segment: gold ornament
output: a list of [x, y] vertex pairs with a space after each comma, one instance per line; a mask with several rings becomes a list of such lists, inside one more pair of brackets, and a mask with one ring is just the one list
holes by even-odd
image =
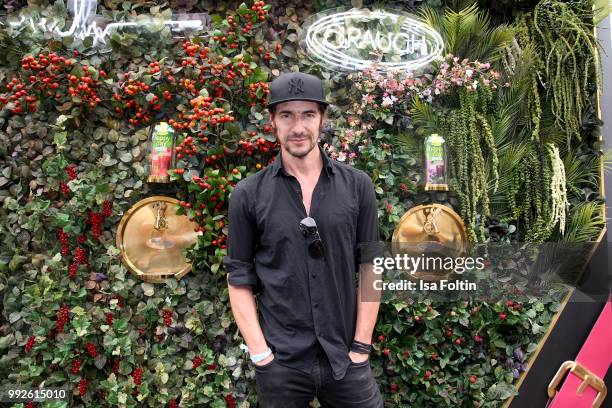
[[195, 243], [199, 234], [194, 231], [197, 225], [189, 220], [186, 215], [176, 215], [177, 199], [164, 196], [153, 196], [139, 201], [126, 212], [120, 222], [117, 230], [116, 243], [121, 252], [122, 261], [134, 275], [147, 282], [162, 283], [169, 277], [181, 278], [191, 270], [191, 264], [183, 259], [182, 251]]
[[[399, 254], [403, 256], [405, 254], [412, 257], [418, 257], [425, 256], [429, 258], [456, 258], [465, 253], [468, 247], [467, 231], [461, 217], [449, 207], [439, 204], [429, 204], [415, 207], [405, 213], [395, 229], [392, 238], [394, 255]], [[443, 279], [453, 272], [443, 269], [416, 271], [410, 277], [426, 280], [438, 280]]]

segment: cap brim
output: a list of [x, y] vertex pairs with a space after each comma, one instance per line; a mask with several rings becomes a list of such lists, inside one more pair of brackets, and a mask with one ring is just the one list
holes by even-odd
[[267, 107], [274, 106], [280, 103], [292, 101], [309, 101], [318, 103], [327, 106], [331, 103], [327, 102], [321, 101], [317, 99], [305, 98], [288, 98], [286, 99], [276, 101], [273, 103], [269, 103], [268, 102]]

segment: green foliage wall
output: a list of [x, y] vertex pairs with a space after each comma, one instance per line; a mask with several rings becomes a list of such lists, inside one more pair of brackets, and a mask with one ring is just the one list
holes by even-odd
[[[169, 2], [103, 0], [99, 12], [116, 21], [142, 14], [168, 14], [169, 9], [215, 13], [216, 37], [182, 44], [165, 31], [112, 36], [112, 52], [100, 53], [81, 40], [26, 31], [0, 31], [0, 96], [8, 99], [0, 105], [1, 202], [0, 215], [0, 289], [2, 308], [0, 373], [5, 383], [69, 385], [74, 406], [255, 406], [254, 369], [238, 347], [241, 341], [229, 308], [223, 267], [226, 201], [236, 181], [266, 166], [277, 148], [265, 115], [266, 82], [283, 71], [298, 70], [319, 73], [325, 80], [332, 106], [323, 136], [329, 153], [369, 172], [377, 188], [381, 234], [388, 240], [403, 212], [420, 203], [439, 202], [455, 207], [469, 222], [473, 241], [559, 240], [582, 241], [595, 239], [603, 226], [599, 188], [600, 149], [594, 103], [596, 80], [583, 83], [571, 135], [555, 119], [555, 97], [547, 86], [550, 72], [542, 68], [547, 47], [530, 29], [536, 2], [479, 2], [480, 10], [464, 2], [421, 1], [388, 3], [447, 25], [446, 42], [459, 60], [448, 59], [449, 72], [478, 71], [479, 84], [497, 84], [488, 97], [477, 98], [439, 68], [416, 78], [389, 78], [325, 71], [309, 60], [298, 44], [302, 21], [314, 13], [338, 3], [272, 3], [262, 18], [237, 4], [175, 0]], [[383, 305], [374, 336], [373, 369], [388, 406], [498, 406], [515, 392], [513, 385], [560, 304], [553, 294], [518, 302], [396, 303]], [[139, 282], [121, 265], [113, 236], [121, 215], [137, 201], [155, 192], [145, 181], [147, 126], [163, 117], [185, 130], [174, 180], [183, 211], [199, 224], [204, 237], [188, 252], [195, 268], [183, 280], [154, 285]], [[422, 193], [422, 136], [434, 129], [447, 129], [452, 158], [471, 157], [458, 137], [468, 137], [484, 148], [477, 169], [453, 161], [455, 172], [478, 172], [477, 193], [454, 175], [454, 193]], [[554, 195], [524, 199], [522, 181], [534, 192], [542, 179], [520, 177], [526, 166], [550, 169], [550, 181], [556, 157], [563, 162], [568, 209], [565, 228], [556, 217]], [[31, 0], [29, 10], [63, 22], [67, 14], [61, 5]], [[55, 78], [40, 88], [35, 64], [56, 64]], [[383, 105], [384, 93], [401, 83], [413, 88], [389, 106]], [[464, 130], [444, 118], [459, 115], [479, 118]], [[535, 221], [556, 220], [544, 237], [533, 235]], [[476, 36], [485, 45], [476, 57], [465, 44]], [[21, 12], [26, 2], [4, 2], [6, 11]], [[590, 30], [588, 15], [574, 13], [584, 32]], [[23, 104], [20, 110], [9, 97], [24, 89]], [[594, 56], [592, 47], [577, 55], [585, 61]], [[550, 153], [546, 161], [538, 159], [536, 147]], [[365, 93], [379, 106], [362, 105]], [[225, 17], [239, 15], [237, 28]], [[593, 74], [597, 68], [590, 61], [584, 65]], [[254, 26], [242, 32], [251, 16]], [[441, 88], [441, 97], [427, 98]]]

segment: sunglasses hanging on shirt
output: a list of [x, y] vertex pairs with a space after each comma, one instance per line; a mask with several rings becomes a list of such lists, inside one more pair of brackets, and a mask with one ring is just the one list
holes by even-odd
[[307, 240], [308, 244], [308, 250], [311, 257], [317, 258], [321, 258], [324, 254], [324, 250], [322, 242], [315, 220], [311, 217], [306, 217], [300, 221], [300, 230]]

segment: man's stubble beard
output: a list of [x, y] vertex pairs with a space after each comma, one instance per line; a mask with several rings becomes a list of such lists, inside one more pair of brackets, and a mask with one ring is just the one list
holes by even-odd
[[[308, 139], [310, 143], [310, 145], [306, 151], [302, 152], [298, 152], [292, 151], [288, 143], [291, 137], [287, 137], [285, 144], [285, 149], [288, 153], [297, 158], [302, 158], [308, 155], [317, 145], [318, 140], [319, 136], [315, 139], [308, 135]], [[276, 138], [280, 141], [280, 139], [278, 135], [278, 131], [274, 128], [273, 132]], [[322, 120], [318, 132], [319, 133], [322, 131]]]

